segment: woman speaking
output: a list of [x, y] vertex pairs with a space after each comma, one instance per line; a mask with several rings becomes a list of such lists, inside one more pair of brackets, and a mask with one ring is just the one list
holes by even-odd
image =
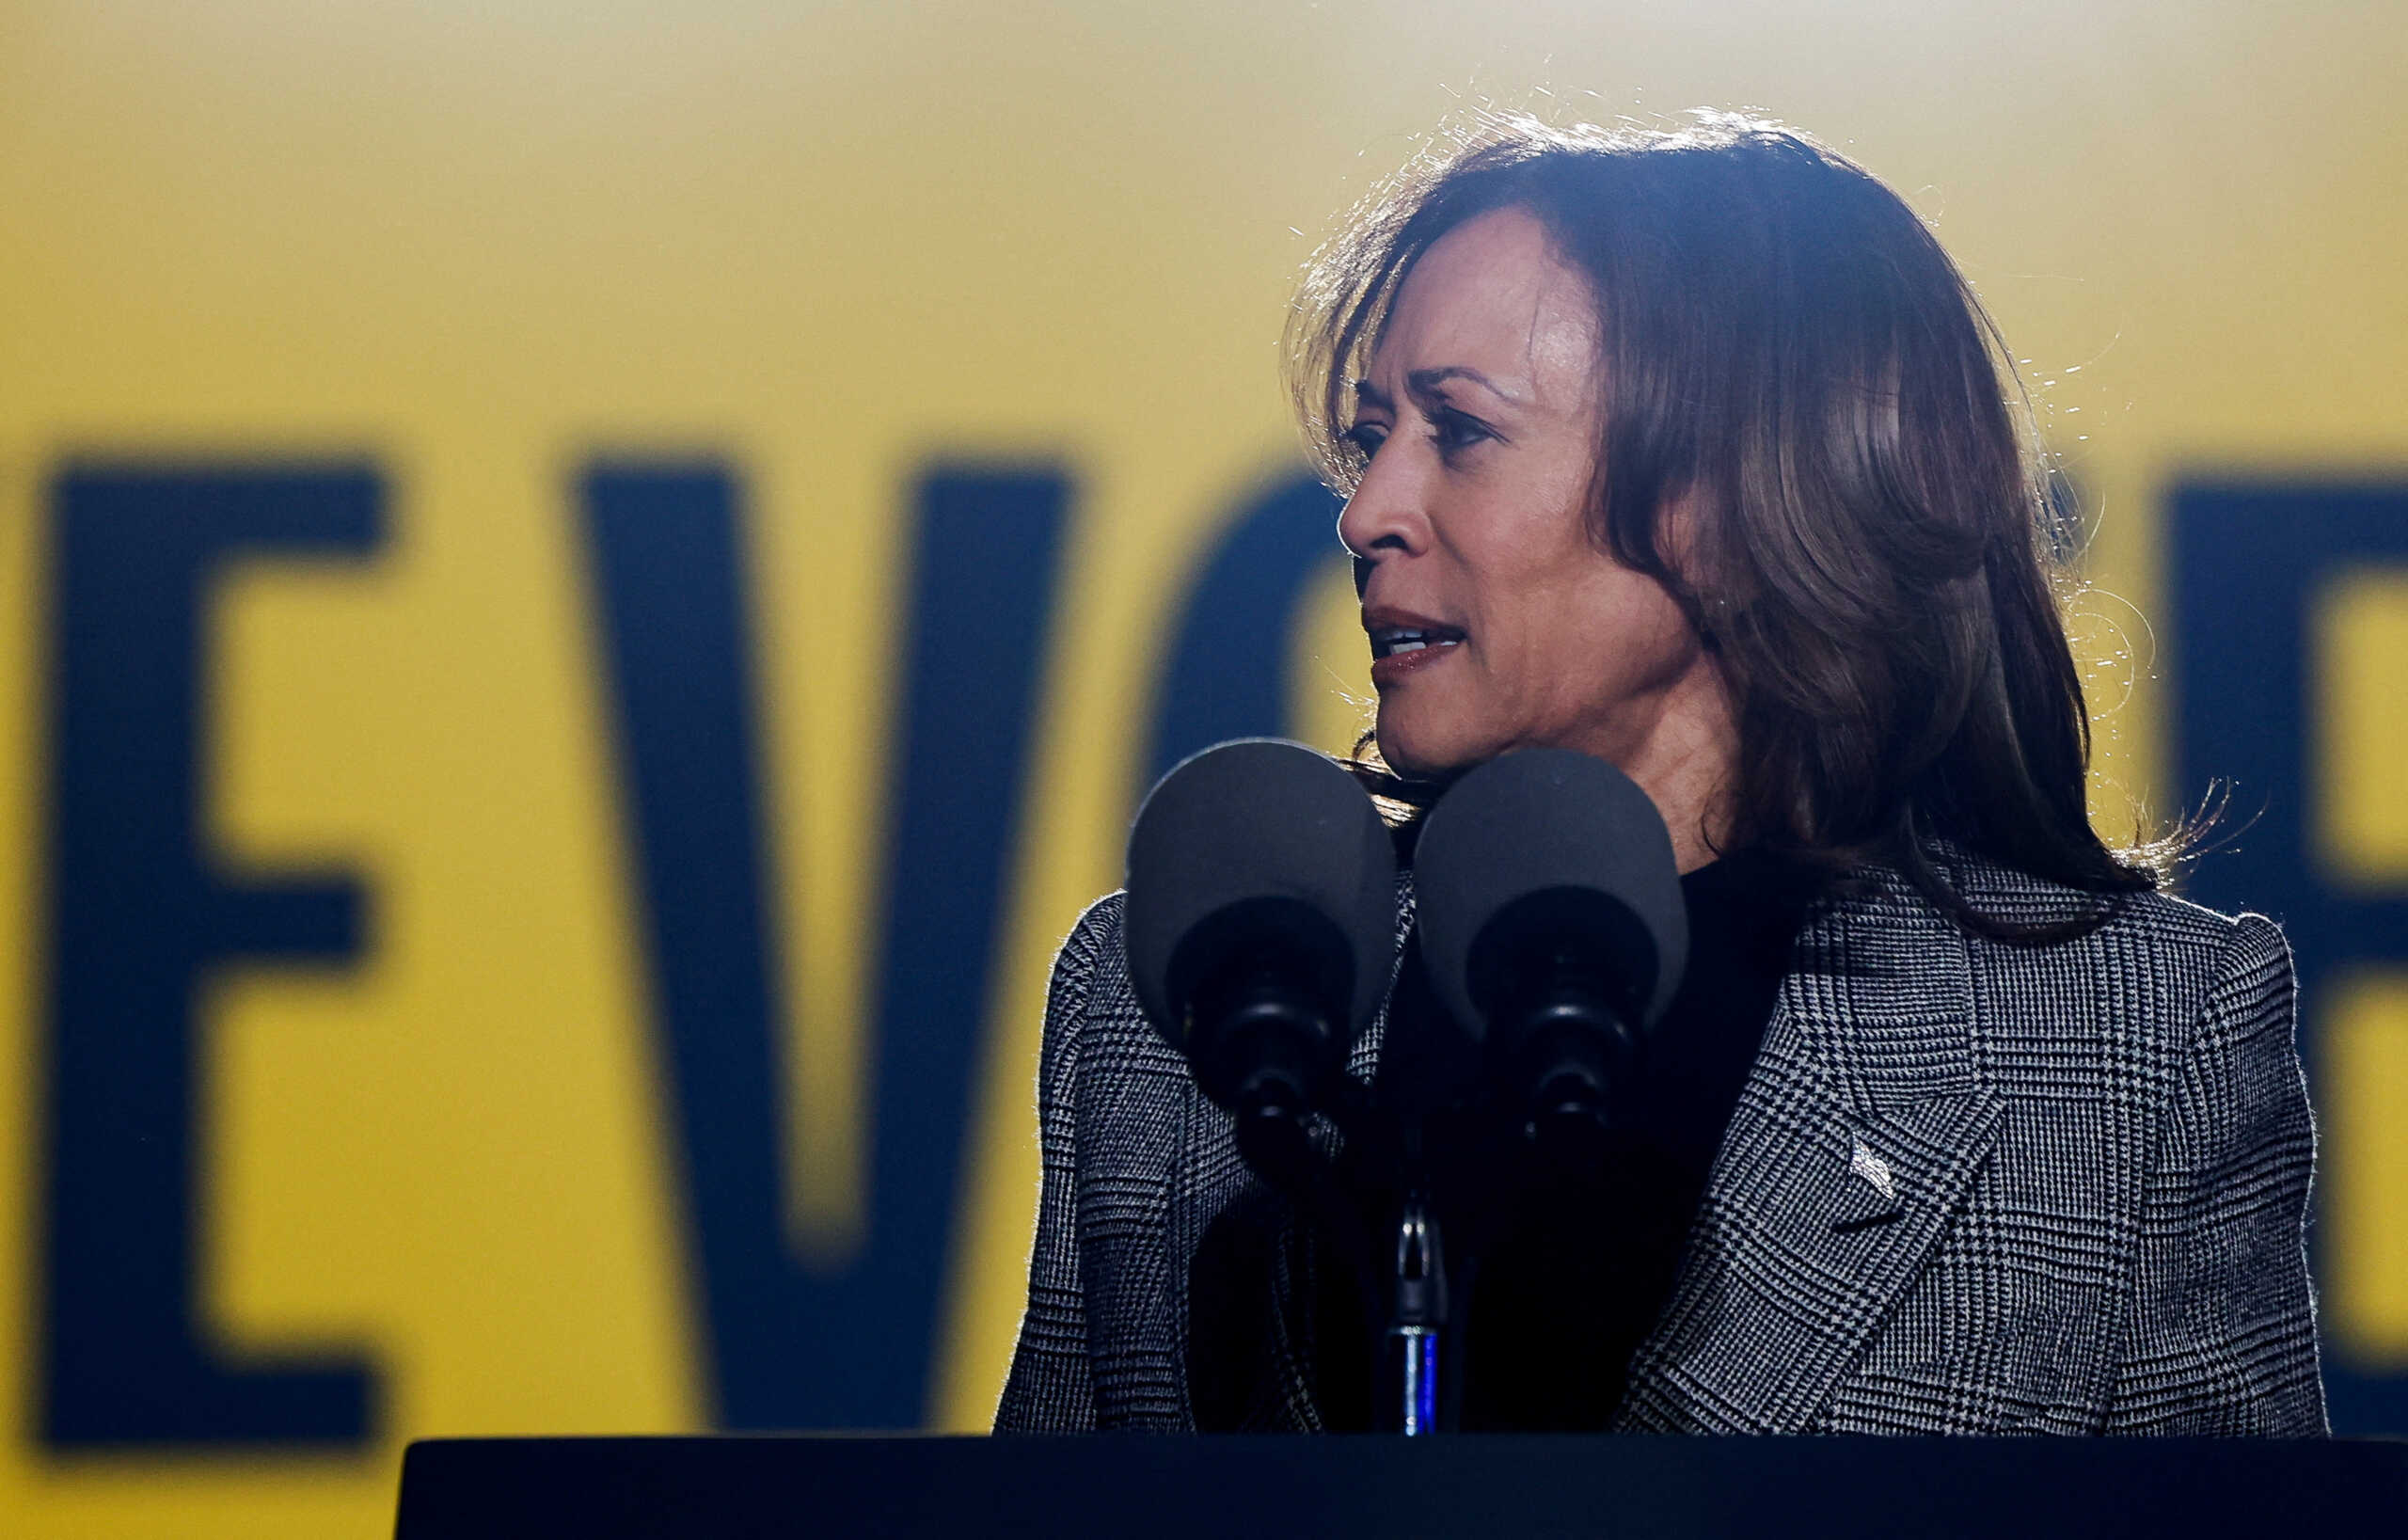
[[[1669, 830], [1689, 913], [1690, 965], [1652, 1044], [1608, 1178], [1505, 1226], [1471, 1307], [1463, 1426], [1715, 1432], [2321, 1434], [2326, 1428], [2302, 1235], [2312, 1155], [2287, 945], [2268, 920], [2214, 914], [2160, 893], [2175, 842], [2111, 849], [2086, 817], [2087, 711], [2052, 585], [2052, 516], [2010, 360], [1958, 272], [1910, 210], [1866, 172], [1793, 131], [1705, 116], [1680, 133], [1604, 133], [1508, 123], [1377, 198], [1315, 262], [1293, 325], [1296, 389], [1308, 442], [1348, 500], [1338, 532], [1354, 557], [1379, 711], [1362, 771], [1407, 825], [1459, 774], [1517, 748], [1571, 748], [1611, 763], [1649, 794]], [[1117, 895], [1091, 908], [1061, 948], [1048, 1003], [1038, 1090], [1044, 1177], [1027, 1309], [999, 1429], [1363, 1427], [1361, 1313], [1307, 1226], [1266, 1195], [1131, 992]], [[1841, 1192], [1867, 1199], [1863, 1221], [1829, 1220]]]

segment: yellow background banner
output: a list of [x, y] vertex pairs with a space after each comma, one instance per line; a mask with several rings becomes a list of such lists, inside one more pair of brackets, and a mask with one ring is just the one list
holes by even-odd
[[[1320, 237], [1447, 116], [1487, 103], [1568, 119], [1654, 119], [1697, 103], [1763, 110], [1840, 145], [1931, 218], [2014, 344], [2091, 532], [2079, 617], [2102, 728], [2098, 806], [2111, 834], [2127, 797], [2166, 805], [2219, 766], [2174, 767], [2164, 553], [2174, 487], [2195, 477], [2408, 484], [2406, 28], [2385, 6], [1602, 3], [816, 5], [231, 3], [7, 6], [0, 18], [0, 1529], [16, 1535], [368, 1535], [387, 1529], [400, 1447], [427, 1435], [701, 1431], [725, 1420], [659, 1024], [660, 990], [583, 479], [596, 463], [713, 467], [736, 488], [773, 985], [782, 1241], [801, 1278], [842, 1275], [897, 1199], [872, 1182], [880, 914], [943, 871], [892, 871], [904, 663], [921, 632], [912, 541], [931, 467], [1052, 468], [1065, 486], [978, 1019], [965, 1026], [958, 1191], [944, 1212], [920, 1426], [984, 1428], [1010, 1350], [1035, 1202], [1032, 1070], [1052, 946], [1116, 873], [1183, 597], [1233, 516], [1297, 473], [1275, 347], [1292, 278]], [[367, 1433], [310, 1440], [61, 1437], [46, 1429], [43, 1325], [55, 1315], [53, 945], [63, 512], [85, 467], [367, 467], [384, 500], [371, 549], [239, 555], [203, 595], [193, 827], [209, 869], [231, 883], [350, 873], [367, 896], [356, 956], [340, 967], [237, 957], [201, 971], [194, 998], [191, 1337], [231, 1372], [343, 1360], [373, 1369]], [[2336, 985], [2324, 1270], [2336, 1370], [2384, 1386], [2408, 1371], [2408, 1038], [2392, 973]], [[2361, 895], [2408, 888], [2408, 645], [2397, 562], [2328, 586], [2308, 681], [2320, 830], [2305, 861]], [[1284, 664], [1293, 730], [1330, 745], [1350, 738], [1365, 662], [1336, 564], [1312, 575]]]

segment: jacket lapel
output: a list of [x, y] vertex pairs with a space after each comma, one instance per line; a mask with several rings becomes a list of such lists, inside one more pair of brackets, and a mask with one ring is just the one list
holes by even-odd
[[1973, 1045], [1971, 964], [1962, 932], [1920, 897], [1893, 881], [1863, 896], [1820, 905], [1803, 929], [1762, 1044], [1711, 1174], [1671, 1300], [1637, 1356], [1616, 1426], [1631, 1430], [1788, 1434], [1805, 1429], [1924, 1265], [1989, 1151], [2000, 1103], [1980, 1074]]

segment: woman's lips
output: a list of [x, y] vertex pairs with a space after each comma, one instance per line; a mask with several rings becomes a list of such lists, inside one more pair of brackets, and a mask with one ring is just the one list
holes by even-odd
[[1372, 659], [1370, 676], [1374, 686], [1384, 688], [1434, 664], [1456, 650], [1468, 639], [1463, 629], [1430, 616], [1389, 604], [1366, 605], [1362, 617]]
[[1386, 688], [1433, 665], [1459, 650], [1463, 644], [1461, 637], [1431, 641], [1402, 650], [1388, 650], [1375, 657], [1370, 668], [1370, 679], [1375, 688]]

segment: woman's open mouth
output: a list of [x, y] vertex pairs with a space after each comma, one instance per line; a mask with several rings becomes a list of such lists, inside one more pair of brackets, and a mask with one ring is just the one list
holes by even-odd
[[1387, 684], [1433, 662], [1458, 648], [1465, 639], [1465, 632], [1450, 627], [1429, 626], [1421, 627], [1378, 627], [1368, 630], [1372, 657], [1371, 678], [1375, 686]]

